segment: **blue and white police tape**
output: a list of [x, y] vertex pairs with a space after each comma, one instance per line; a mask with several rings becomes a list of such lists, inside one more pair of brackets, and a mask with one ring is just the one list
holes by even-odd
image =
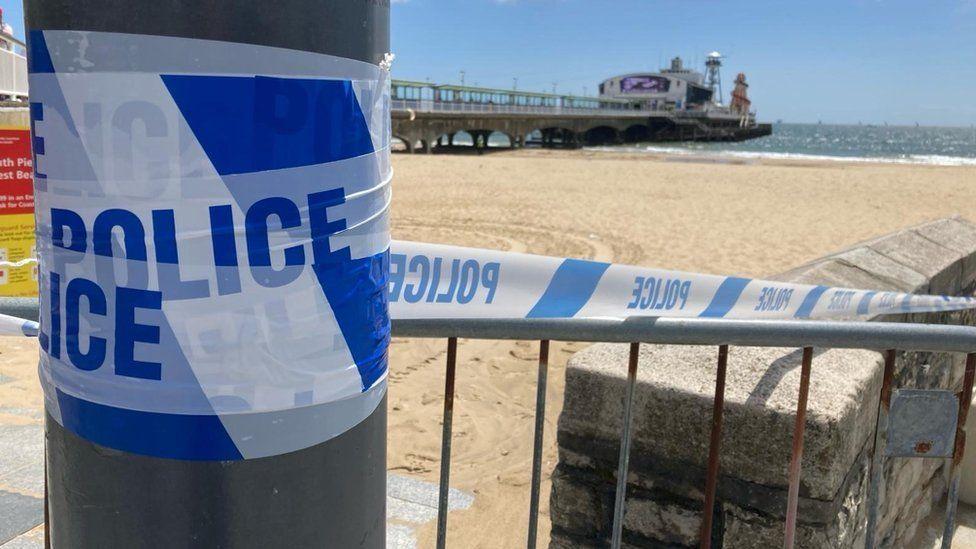
[[31, 321], [8, 315], [0, 314], [0, 336], [18, 336], [37, 337], [39, 326], [37, 322]]
[[[626, 318], [636, 316], [663, 316], [753, 319], [819, 319], [864, 317], [884, 314], [937, 312], [976, 308], [976, 298], [940, 296], [795, 284], [757, 279], [695, 273], [517, 253], [401, 241], [391, 241], [388, 295], [392, 319], [441, 318]], [[0, 335], [36, 335], [37, 323], [0, 314]]]
[[52, 30], [31, 32], [28, 36], [40, 287], [40, 375], [49, 414], [65, 428], [102, 446], [158, 457], [198, 460], [236, 460], [280, 454], [315, 445], [339, 435], [369, 416], [385, 397], [389, 324], [387, 299], [390, 184], [390, 83], [388, 71], [378, 65], [326, 55], [254, 45], [158, 36]]
[[397, 318], [622, 318], [637, 316], [662, 316], [761, 319], [853, 318], [883, 314], [946, 311], [976, 307], [976, 300], [970, 297], [935, 296], [805, 285], [745, 278], [701, 274], [576, 259], [569, 259], [411, 242], [394, 241], [391, 248], [389, 297], [391, 316]]

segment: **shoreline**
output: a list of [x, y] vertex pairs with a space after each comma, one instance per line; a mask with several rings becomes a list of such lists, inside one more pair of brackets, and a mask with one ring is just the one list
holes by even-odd
[[[505, 146], [490, 146], [483, 155], [511, 155], [541, 153], [587, 153], [604, 157], [637, 160], [654, 160], [672, 162], [691, 162], [724, 164], [800, 165], [804, 166], [825, 167], [836, 165], [872, 165], [945, 168], [976, 168], [976, 157], [949, 157], [937, 155], [919, 155], [918, 158], [929, 158], [934, 160], [927, 161], [893, 157], [858, 157], [769, 152], [713, 150], [686, 148], [652, 144], [643, 145], [589, 146], [576, 149], [546, 149], [534, 147], [511, 149]], [[465, 150], [463, 145], [450, 151], [435, 153], [435, 156], [477, 156], [474, 150]], [[402, 150], [393, 150], [395, 156], [408, 155]]]
[[622, 154], [645, 155], [676, 160], [690, 158], [700, 161], [722, 161], [801, 162], [855, 164], [872, 164], [945, 167], [976, 167], [976, 158], [938, 155], [912, 155], [908, 157], [880, 156], [855, 156], [823, 155], [766, 151], [710, 150], [701, 148], [647, 144], [637, 144], [633, 146], [584, 147], [583, 150], [612, 154]]

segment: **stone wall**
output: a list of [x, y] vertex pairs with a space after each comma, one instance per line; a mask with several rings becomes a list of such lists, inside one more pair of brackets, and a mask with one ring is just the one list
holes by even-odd
[[[633, 441], [623, 539], [632, 547], [694, 547], [698, 546], [718, 348], [642, 345], [634, 412]], [[776, 547], [782, 545], [787, 494], [787, 475], [799, 382], [800, 351], [792, 349], [731, 348], [729, 357], [718, 500], [712, 511], [714, 548]], [[816, 349], [811, 379], [800, 492], [797, 547], [863, 547], [868, 472], [882, 373], [882, 356], [874, 351]], [[597, 344], [573, 356], [567, 368], [564, 408], [558, 424], [559, 462], [554, 473], [551, 503], [552, 548], [605, 546], [610, 537], [628, 345]], [[894, 233], [833, 254], [775, 277], [792, 282], [878, 290], [972, 296], [976, 285], [976, 225], [960, 218], [948, 218]], [[879, 538], [885, 547], [904, 547], [946, 489], [944, 460], [888, 459], [885, 466]], [[961, 386], [964, 356], [900, 352], [894, 387], [932, 388]], [[973, 312], [891, 316], [878, 320], [976, 324]]]

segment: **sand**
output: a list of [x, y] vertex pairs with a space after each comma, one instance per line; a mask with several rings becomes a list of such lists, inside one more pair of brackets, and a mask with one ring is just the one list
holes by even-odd
[[[864, 239], [955, 213], [976, 220], [976, 168], [797, 162], [722, 162], [603, 152], [526, 150], [482, 155], [395, 155], [393, 233], [395, 238], [586, 258], [700, 272], [760, 276], [778, 272]], [[471, 510], [452, 513], [449, 519], [449, 547], [511, 548], [525, 545], [535, 397], [537, 342], [500, 343], [460, 341], [451, 484], [477, 496]], [[436, 482], [438, 474], [446, 341], [394, 339], [390, 367], [389, 470]], [[23, 339], [0, 339], [0, 375], [16, 381], [0, 384], [0, 409], [43, 406], [36, 381], [36, 345]], [[555, 428], [562, 403], [565, 362], [582, 344], [553, 344], [549, 379], [539, 547], [548, 542], [548, 476], [556, 463]], [[433, 523], [423, 529], [422, 547], [433, 547]]]
[[[604, 152], [527, 150], [473, 156], [395, 155], [393, 223], [394, 238], [585, 258], [710, 273], [761, 276], [779, 272], [854, 243], [904, 227], [959, 213], [976, 221], [976, 168], [866, 164], [756, 161], [732, 163]], [[451, 484], [476, 494], [473, 509], [450, 514], [448, 546], [509, 548], [526, 544], [538, 342], [501, 343], [460, 341]], [[391, 351], [389, 469], [437, 482], [439, 459], [445, 352], [444, 340], [396, 340]], [[582, 344], [553, 344], [548, 390], [539, 547], [548, 543], [548, 476], [556, 463], [555, 428], [561, 407], [566, 359]], [[427, 525], [421, 547], [433, 547], [433, 525]]]

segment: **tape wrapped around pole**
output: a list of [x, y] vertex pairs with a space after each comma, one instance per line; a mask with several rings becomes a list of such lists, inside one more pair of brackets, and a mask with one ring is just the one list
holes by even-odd
[[[389, 3], [335, 0], [287, 0], [271, 3], [248, 0], [28, 0], [26, 4], [41, 301], [38, 331], [47, 422], [50, 528], [54, 547], [296, 547], [321, 545], [375, 547], [385, 546], [386, 369], [389, 322], [385, 292], [389, 242], [389, 72]], [[17, 324], [0, 317], [0, 329]]]

